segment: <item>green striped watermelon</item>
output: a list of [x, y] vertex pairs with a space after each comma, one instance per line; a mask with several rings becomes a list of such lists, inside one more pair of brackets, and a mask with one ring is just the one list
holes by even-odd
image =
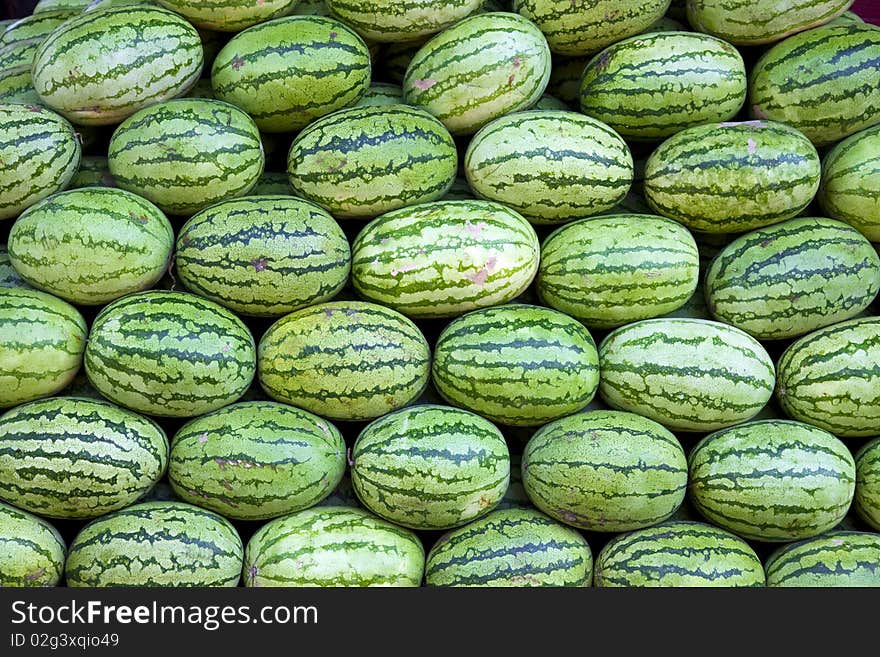
[[500, 431], [485, 419], [467, 411], [436, 405], [425, 405], [406, 408], [389, 414], [369, 424], [358, 437], [351, 452], [352, 483], [361, 502], [374, 513], [397, 524], [416, 529], [447, 529], [467, 523], [486, 514], [499, 504], [508, 486], [510, 467], [508, 448]]
[[355, 32], [337, 20], [316, 16], [293, 16], [274, 20], [249, 28], [235, 36], [218, 54], [213, 65], [211, 77], [216, 97], [239, 107], [252, 116], [261, 130], [270, 133], [300, 130], [319, 117], [352, 104], [364, 94], [370, 83], [371, 67], [370, 56], [367, 46]]
[[0, 104], [0, 160], [4, 164], [0, 171], [0, 220], [15, 216], [36, 202], [65, 188], [76, 172], [81, 158], [81, 147], [73, 126], [60, 116], [39, 105]]
[[665, 138], [692, 126], [728, 120], [736, 116], [746, 100], [747, 83], [745, 65], [737, 49], [724, 41], [704, 34], [677, 32], [658, 32], [631, 37], [608, 47], [590, 61], [585, 70], [580, 88], [580, 108], [586, 114], [606, 123], [628, 140], [656, 140]]
[[664, 15], [642, 31], [641, 34], [664, 32], [685, 32], [690, 30], [685, 23], [675, 19], [667, 15]]
[[752, 548], [740, 538], [723, 530], [704, 523], [688, 521], [669, 521], [653, 527], [636, 531], [613, 538], [596, 557], [594, 584], [599, 587], [762, 587], [766, 581], [763, 566]]
[[551, 75], [548, 85], [547, 91], [569, 105], [574, 106], [579, 103], [580, 87], [586, 66], [590, 62], [590, 57], [565, 57], [557, 55], [553, 57]]
[[255, 2], [244, 0], [157, 0], [160, 4], [180, 14], [198, 27], [206, 29], [233, 32], [237, 32], [256, 24], [285, 15], [297, 4], [297, 0], [259, 0]]
[[243, 558], [243, 546], [237, 531], [227, 520], [212, 512], [182, 502], [149, 502], [135, 505], [100, 518], [85, 526], [71, 543], [65, 570], [68, 587], [234, 587], [239, 583]]
[[515, 14], [500, 12], [476, 14], [463, 20], [429, 40], [415, 55], [409, 65], [403, 84], [405, 103], [425, 109], [440, 119], [453, 135], [470, 135], [494, 119], [511, 112], [529, 108], [538, 101], [548, 84], [551, 66], [549, 49], [545, 38], [533, 23]]
[[783, 420], [763, 420], [743, 424], [716, 432], [701, 440], [689, 455], [690, 499], [701, 514], [712, 522], [747, 539], [775, 542], [793, 541], [816, 536], [830, 529], [843, 519], [853, 499], [856, 474], [854, 460], [846, 446], [832, 434], [808, 424]]
[[853, 4], [853, 0], [810, 0], [806, 2], [782, 2], [776, 0], [691, 0], [687, 4], [687, 16], [690, 23], [696, 30], [713, 34], [733, 44], [747, 46], [771, 43], [790, 35], [825, 23], [843, 13]]
[[390, 106], [357, 107], [337, 112], [316, 121], [298, 134], [289, 151], [287, 168], [292, 186], [298, 195], [316, 202], [339, 218], [370, 218], [401, 207], [437, 200], [445, 194], [456, 176], [458, 161], [455, 143], [443, 124], [425, 111], [399, 104]]
[[496, 509], [526, 509], [533, 508], [533, 505], [525, 490], [523, 483], [521, 464], [522, 460], [522, 455], [517, 453], [510, 453], [510, 480], [507, 491]]
[[82, 11], [85, 12], [90, 12], [117, 6], [144, 5], [156, 5], [158, 0], [91, 0]]
[[251, 190], [248, 196], [290, 196], [294, 195], [294, 190], [290, 184], [289, 177], [286, 172], [276, 171], [264, 171], [260, 178]]
[[326, 0], [301, 0], [295, 4], [290, 12], [293, 15], [305, 15], [326, 16], [330, 16], [330, 10]]
[[595, 394], [599, 380], [598, 354], [590, 332], [576, 320], [560, 312], [532, 305], [510, 304], [471, 312], [451, 322], [442, 332], [436, 343], [432, 373], [435, 386], [446, 401], [477, 413], [494, 422], [520, 426], [536, 426], [580, 410], [589, 403]]
[[247, 402], [229, 406], [198, 418], [184, 425], [173, 438], [169, 463], [169, 479], [175, 493], [182, 500], [215, 511], [235, 520], [251, 520], [272, 518], [312, 506], [331, 493], [339, 482], [346, 467], [346, 446], [341, 434], [332, 424], [307, 412], [272, 402]]
[[686, 431], [710, 431], [743, 422], [758, 413], [771, 398], [775, 383], [774, 363], [762, 345], [746, 333], [734, 327], [707, 320], [658, 318], [629, 324], [608, 334], [599, 347], [601, 377], [599, 391], [604, 401], [614, 408], [640, 414], [675, 430]]
[[63, 573], [66, 554], [66, 544], [56, 529], [50, 524], [42, 519], [8, 505], [0, 503], [0, 588], [23, 587], [52, 587], [58, 584]]
[[0, 70], [0, 103], [4, 104], [13, 103], [32, 105], [38, 105], [41, 101], [32, 84], [31, 66], [26, 64]]
[[880, 438], [871, 441], [864, 445], [855, 455], [856, 471], [856, 488], [853, 506], [858, 515], [869, 525], [874, 529], [880, 531]]
[[168, 442], [162, 429], [153, 421], [103, 401], [80, 398], [49, 398], [18, 406], [0, 417], [0, 498], [29, 511], [53, 518], [93, 518], [124, 507], [136, 501], [160, 479], [168, 463]]
[[85, 187], [116, 187], [115, 180], [110, 172], [107, 158], [103, 156], [83, 156], [80, 163], [80, 167], [69, 183], [68, 189], [77, 189]]
[[880, 587], [880, 535], [866, 532], [839, 531], [782, 547], [772, 554], [765, 565], [767, 577], [767, 587], [868, 587], [875, 588]]
[[829, 25], [836, 25], [841, 24], [845, 25], [853, 22], [861, 24], [865, 22], [860, 16], [853, 11], [847, 11], [827, 23]]
[[354, 107], [366, 107], [396, 105], [403, 103], [403, 90], [400, 85], [391, 83], [373, 82]]
[[880, 290], [880, 258], [866, 238], [851, 226], [835, 220], [820, 218], [797, 218], [751, 232], [733, 241], [713, 261], [706, 275], [706, 296], [710, 311], [716, 319], [734, 325], [760, 339], [791, 338], [853, 317], [867, 308]]
[[253, 587], [362, 587], [375, 586], [418, 587], [422, 581], [425, 559], [423, 546], [415, 534], [360, 509], [344, 507], [317, 507], [280, 518], [261, 527], [250, 540], [245, 553], [243, 573], [245, 586]]
[[822, 165], [822, 178], [819, 194], [819, 201], [827, 216], [849, 223], [872, 242], [880, 242], [880, 126], [875, 126], [852, 136], [839, 143], [826, 155]]
[[191, 215], [219, 201], [246, 194], [261, 176], [264, 166], [264, 157], [259, 132], [253, 120], [238, 108], [217, 100], [186, 98], [158, 104], [142, 109], [124, 121], [115, 131], [109, 145], [108, 158], [110, 170], [118, 186], [147, 198], [166, 212], [178, 215]]
[[557, 54], [572, 56], [592, 53], [632, 35], [638, 34], [662, 17], [669, 6], [671, 0], [591, 0], [587, 2], [574, 2], [570, 0], [513, 0], [513, 10], [536, 23], [546, 37], [553, 52]]
[[202, 45], [197, 31], [180, 16], [164, 9], [147, 5], [117, 7], [81, 14], [54, 31], [40, 46], [35, 55], [33, 73], [34, 88], [45, 103], [74, 122], [87, 125], [115, 124], [143, 107], [184, 94], [199, 78], [203, 63]]
[[87, 337], [87, 327], [84, 319], [74, 307], [59, 299], [43, 292], [15, 287], [0, 287], [0, 408], [11, 406], [56, 393], [64, 388], [74, 377], [81, 365]]
[[173, 230], [168, 220], [157, 207], [145, 199], [125, 191], [107, 187], [95, 187], [67, 191], [52, 196], [32, 206], [21, 215], [10, 230], [8, 247], [11, 262], [23, 279], [33, 286], [76, 304], [89, 305], [103, 304], [126, 294], [149, 288], [157, 283], [168, 267], [174, 244]]
[[818, 190], [821, 173], [820, 159], [816, 150], [805, 136], [790, 126], [768, 121], [749, 121], [706, 125], [689, 128], [669, 138], [652, 153], [646, 164], [644, 185], [647, 201], [656, 212], [681, 222], [693, 230], [714, 233], [742, 232], [775, 223], [796, 216], [809, 204]]
[[354, 490], [349, 473], [345, 471], [339, 483], [333, 491], [325, 498], [316, 504], [315, 507], [340, 506], [353, 508], [357, 509], [362, 508]]
[[686, 303], [696, 288], [699, 276], [699, 259], [697, 246], [691, 233], [677, 222], [658, 216], [634, 214], [621, 214], [588, 219], [570, 224], [555, 231], [543, 242], [537, 282], [538, 293], [545, 304], [577, 318], [589, 327], [610, 328], [672, 312]]
[[451, 201], [476, 200], [474, 195], [465, 177], [457, 177], [450, 188], [441, 200]]
[[309, 307], [286, 316], [271, 326], [260, 341], [258, 353], [259, 381], [267, 393], [274, 399], [297, 406], [326, 417], [343, 420], [362, 420], [375, 418], [411, 403], [423, 392], [430, 374], [430, 347], [421, 332], [409, 319], [389, 308], [359, 301], [339, 301]]
[[442, 31], [477, 10], [483, 4], [482, 0], [327, 0], [327, 5], [333, 14], [359, 32], [364, 38], [380, 42], [404, 42]]
[[102, 394], [117, 403], [139, 412], [171, 417], [191, 417], [203, 414], [234, 402], [246, 391], [255, 374], [256, 358], [253, 338], [245, 325], [233, 314], [219, 305], [195, 295], [179, 292], [156, 291], [130, 295], [108, 305], [95, 317], [85, 354], [85, 368], [91, 382]]
[[428, 554], [425, 573], [427, 586], [462, 587], [492, 586], [511, 587], [561, 586], [576, 587], [590, 586], [592, 578], [592, 553], [587, 542], [578, 532], [560, 524], [536, 510], [524, 509], [508, 509], [496, 511], [461, 528], [448, 533], [439, 539]]
[[408, 68], [413, 58], [430, 37], [425, 37], [411, 41], [383, 44], [381, 63], [381, 77], [399, 85], [403, 83]]
[[566, 103], [551, 95], [545, 93], [532, 108], [535, 110], [566, 111], [570, 109]]
[[627, 145], [615, 131], [599, 121], [575, 112], [538, 110], [507, 115], [488, 124], [477, 133], [471, 141], [464, 158], [464, 167], [470, 186], [479, 197], [503, 203], [521, 213], [535, 223], [560, 223], [596, 214], [614, 207], [627, 193], [633, 181], [633, 161]]
[[34, 15], [45, 12], [65, 9], [73, 11], [81, 11], [89, 4], [90, 0], [38, 0], [33, 10]]
[[9, 256], [7, 245], [0, 243], [0, 288], [30, 288], [30, 285], [26, 283], [12, 266]]
[[194, 216], [180, 230], [177, 241], [176, 265], [179, 278], [187, 288], [239, 313], [260, 316], [278, 316], [309, 305], [329, 300], [341, 290], [348, 278], [351, 257], [349, 244], [342, 230], [328, 213], [310, 202], [289, 196], [251, 196], [218, 203]]
[[15, 21], [0, 33], [0, 68], [5, 69], [22, 65], [31, 67], [34, 61], [34, 57], [40, 45], [50, 33], [78, 14], [79, 10], [61, 9], [36, 13]]
[[778, 380], [776, 394], [782, 408], [792, 418], [818, 426], [839, 436], [860, 437], [880, 435], [880, 317], [867, 317], [843, 322], [814, 332], [791, 344], [778, 361]]
[[552, 517], [573, 526], [592, 531], [619, 532], [650, 526], [669, 518], [684, 501], [687, 483], [687, 461], [680, 443], [672, 433], [656, 422], [634, 414], [617, 411], [595, 411], [575, 415], [555, 421], [541, 428], [527, 444], [522, 461], [522, 473], [525, 489], [535, 506]]
[[766, 52], [756, 64], [750, 75], [749, 91], [752, 117], [787, 123], [801, 131], [817, 145], [829, 144], [880, 122], [880, 95], [876, 92], [880, 84], [880, 29], [854, 22], [847, 25], [823, 26], [789, 37]]
[[411, 317], [452, 317], [471, 310], [507, 302], [519, 296], [529, 285], [537, 272], [540, 247], [536, 233], [527, 220], [513, 210], [496, 203], [481, 201], [446, 201], [424, 204], [391, 212], [377, 218], [360, 231], [353, 243], [352, 280], [355, 289], [365, 298], [390, 306]]
[[213, 88], [210, 78], [200, 78], [190, 89], [185, 96], [187, 98], [193, 98], [211, 100], [215, 99]]

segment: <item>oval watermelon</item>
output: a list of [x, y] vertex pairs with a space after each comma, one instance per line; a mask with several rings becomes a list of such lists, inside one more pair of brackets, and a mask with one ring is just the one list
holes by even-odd
[[876, 588], [880, 586], [880, 535], [866, 532], [838, 531], [782, 547], [772, 554], [765, 565], [768, 587], [867, 587]]
[[327, 0], [327, 6], [333, 14], [352, 27], [366, 39], [381, 42], [405, 42], [442, 31], [480, 8], [484, 0], [408, 0], [404, 3], [397, 0]]
[[192, 24], [204, 29], [232, 32], [237, 32], [256, 24], [285, 15], [297, 4], [297, 0], [260, 0], [256, 2], [244, 0], [156, 0], [161, 4], [187, 18]]
[[57, 530], [43, 519], [0, 502], [0, 588], [21, 587], [52, 587], [58, 584], [63, 573], [66, 554], [66, 544]]
[[868, 442], [855, 454], [856, 472], [856, 488], [853, 506], [858, 515], [874, 529], [880, 531], [880, 438]]

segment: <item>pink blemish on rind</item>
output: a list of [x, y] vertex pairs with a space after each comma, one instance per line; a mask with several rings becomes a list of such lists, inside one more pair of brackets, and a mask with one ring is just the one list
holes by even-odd
[[198, 442], [203, 444], [203, 443], [207, 442], [208, 438], [208, 433], [206, 432], [201, 434], [198, 438]]
[[481, 286], [485, 284], [488, 278], [489, 274], [488, 270], [484, 267], [475, 274], [465, 275], [470, 280], [475, 284]]
[[490, 272], [494, 270], [497, 265], [497, 257], [492, 256], [487, 262], [484, 268]]
[[768, 118], [767, 116], [761, 107], [757, 105], [752, 105], [752, 113], [756, 118], [760, 119], [764, 119]]
[[238, 70], [244, 66], [245, 62], [241, 57], [235, 57], [232, 61], [231, 65], [234, 70]]
[[488, 224], [484, 222], [478, 222], [477, 224], [473, 224], [468, 220], [465, 225], [465, 230], [475, 237], [480, 237], [481, 232], [484, 228], [488, 228]]
[[333, 166], [328, 167], [328, 171], [332, 172], [336, 172], [343, 168], [343, 167], [347, 165], [347, 159], [342, 159], [339, 163]]
[[263, 259], [256, 259], [250, 262], [253, 267], [254, 267], [255, 271], [260, 272], [266, 269], [268, 265], [267, 261]]
[[755, 154], [757, 150], [757, 146], [756, 142], [752, 139], [749, 139], [747, 143], [748, 153], [751, 154]]
[[425, 91], [431, 88], [437, 84], [437, 80], [426, 79], [421, 80], [417, 80], [412, 83], [412, 86], [419, 90]]

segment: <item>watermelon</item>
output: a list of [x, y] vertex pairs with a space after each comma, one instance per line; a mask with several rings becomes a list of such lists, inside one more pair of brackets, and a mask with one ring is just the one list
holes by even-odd
[[23, 587], [52, 587], [58, 584], [63, 573], [66, 554], [66, 544], [58, 532], [51, 524], [40, 518], [8, 505], [0, 503], [0, 588]]
[[811, 0], [807, 2], [782, 2], [776, 0], [692, 0], [687, 3], [687, 17], [694, 29], [716, 35], [733, 44], [744, 46], [750, 46], [776, 42], [795, 33], [823, 24], [843, 13], [853, 4], [853, 0]]
[[750, 121], [702, 125], [684, 130], [669, 138], [652, 153], [646, 164], [644, 185], [647, 201], [656, 212], [685, 224], [689, 229], [713, 233], [743, 232], [782, 221], [797, 215], [811, 202], [819, 187], [821, 172], [820, 160], [816, 150], [805, 136], [792, 127], [769, 121]]
[[768, 587], [844, 587], [848, 588], [863, 587], [880, 588], [880, 535], [866, 532], [838, 531], [782, 547], [772, 554], [765, 563]]
[[95, 318], [85, 354], [85, 369], [92, 384], [110, 400], [139, 412], [168, 417], [191, 417], [215, 410], [236, 401], [250, 385], [256, 370], [256, 356], [253, 338], [241, 320], [224, 308], [198, 296], [181, 292], [156, 291], [130, 295], [108, 305]]
[[362, 229], [353, 242], [352, 281], [355, 289], [365, 298], [387, 305], [411, 317], [454, 317], [467, 311], [508, 302], [521, 294], [529, 285], [537, 272], [540, 247], [536, 233], [527, 220], [513, 210], [498, 203], [466, 200], [435, 202], [397, 210], [378, 217]]
[[471, 312], [451, 322], [442, 332], [436, 343], [432, 372], [434, 384], [443, 398], [451, 404], [471, 410], [494, 422], [520, 426], [536, 426], [580, 410], [589, 403], [595, 394], [599, 380], [598, 354], [590, 332], [576, 320], [560, 312], [532, 305], [511, 304]]
[[156, 5], [158, 0], [91, 0], [82, 11], [85, 12], [90, 12], [102, 9], [119, 6], [142, 5]]
[[337, 20], [316, 16], [291, 16], [273, 20], [247, 29], [233, 37], [217, 56], [213, 65], [211, 76], [216, 98], [236, 105], [251, 115], [261, 130], [272, 133], [298, 131], [319, 117], [357, 102], [369, 86], [371, 71], [370, 55], [367, 46], [355, 32]]
[[312, 506], [331, 493], [339, 482], [345, 469], [345, 443], [340, 433], [332, 424], [307, 412], [272, 402], [247, 402], [231, 405], [193, 420], [182, 427], [173, 438], [169, 463], [169, 479], [176, 495], [182, 500], [215, 511], [235, 520], [256, 520], [276, 517]]
[[636, 214], [621, 214], [588, 219], [570, 224], [555, 231], [543, 243], [536, 287], [543, 302], [578, 319], [591, 328], [609, 328], [670, 313], [685, 304], [694, 293], [699, 279], [699, 258], [697, 246], [691, 233], [679, 223], [662, 217]]
[[716, 319], [738, 327], [760, 339], [792, 338], [853, 317], [867, 308], [880, 290], [880, 258], [866, 238], [849, 225], [832, 219], [816, 218], [797, 218], [751, 232], [733, 241], [713, 261], [706, 275], [706, 296], [710, 311]]
[[465, 524], [486, 514], [499, 504], [508, 486], [510, 468], [509, 451], [502, 435], [495, 426], [483, 418], [467, 411], [436, 405], [424, 405], [401, 409], [372, 422], [359, 435], [351, 452], [352, 483], [362, 504], [378, 515], [396, 524], [415, 529], [448, 529]]
[[839, 436], [850, 437], [864, 437], [880, 435], [880, 317], [866, 317], [843, 322], [816, 331], [800, 339], [789, 346], [778, 361], [778, 380], [776, 394], [782, 408], [792, 418], [818, 426]]
[[464, 158], [464, 166], [469, 184], [478, 197], [502, 203], [518, 211], [535, 223], [561, 223], [596, 214], [614, 207], [627, 193], [633, 181], [633, 161], [627, 145], [615, 131], [599, 121], [575, 112], [537, 110], [511, 114], [495, 120], [480, 130], [471, 141]]
[[459, 529], [447, 533], [436, 542], [427, 557], [425, 575], [427, 586], [462, 587], [520, 587], [553, 586], [581, 587], [590, 585], [592, 578], [592, 554], [588, 543], [578, 532], [560, 524], [536, 510], [522, 509], [507, 509], [496, 511]]
[[422, 581], [425, 559], [423, 546], [415, 534], [360, 509], [341, 507], [317, 507], [279, 518], [261, 527], [250, 540], [245, 553], [243, 573], [245, 585], [249, 587], [360, 587], [375, 586], [418, 587]]
[[179, 278], [188, 289], [240, 313], [259, 316], [278, 316], [309, 305], [329, 300], [339, 292], [348, 279], [351, 257], [349, 244], [342, 230], [328, 213], [310, 202], [289, 196], [251, 196], [221, 202], [195, 215], [181, 229], [177, 240], [176, 265]]
[[701, 440], [689, 455], [690, 499], [699, 512], [710, 521], [747, 539], [771, 542], [787, 542], [816, 536], [830, 529], [843, 519], [853, 499], [856, 474], [854, 460], [846, 446], [832, 434], [808, 424], [784, 420], [762, 420], [743, 424], [713, 433]]
[[[3, 69], [18, 64], [31, 66], [33, 62], [34, 55], [42, 42], [54, 30], [79, 13], [77, 10], [63, 9], [59, 9], [37, 13], [17, 20], [0, 32], [0, 59]], [[13, 61], [13, 57], [20, 58], [20, 62]]]
[[81, 147], [73, 126], [60, 116], [40, 106], [8, 103], [0, 105], [0, 160], [4, 164], [0, 172], [0, 220], [15, 216], [36, 202], [65, 188], [76, 172], [81, 158]]
[[164, 433], [155, 422], [103, 401], [81, 398], [49, 398], [18, 406], [0, 417], [0, 498], [28, 511], [52, 518], [93, 518], [124, 507], [134, 502], [155, 484], [164, 473], [168, 460], [168, 443]]
[[145, 199], [125, 191], [111, 188], [96, 187], [71, 190], [54, 195], [32, 206], [21, 215], [10, 230], [8, 247], [11, 262], [23, 279], [33, 286], [76, 304], [87, 305], [104, 304], [123, 295], [149, 288], [157, 283], [168, 267], [174, 244], [173, 230], [168, 220], [158, 208]]
[[606, 123], [628, 140], [660, 140], [693, 126], [729, 120], [736, 116], [746, 100], [747, 83], [745, 65], [737, 49], [724, 41], [704, 34], [675, 32], [658, 32], [631, 37], [605, 49], [588, 63], [580, 87], [580, 108], [586, 114]]
[[522, 455], [517, 453], [510, 453], [510, 480], [507, 491], [496, 509], [526, 509], [533, 508], [533, 505], [525, 490], [523, 483], [521, 464], [522, 460]]
[[257, 181], [264, 168], [264, 157], [258, 129], [250, 117], [234, 106], [215, 100], [186, 98], [153, 105], [137, 112], [122, 123], [115, 131], [109, 145], [108, 158], [110, 170], [119, 186], [147, 198], [167, 213], [189, 216], [214, 203], [247, 193]]
[[157, 0], [160, 4], [182, 15], [194, 25], [200, 28], [220, 31], [237, 32], [256, 24], [285, 15], [297, 4], [297, 0], [261, 0], [254, 2], [243, 0]]
[[237, 531], [227, 520], [212, 512], [182, 502], [148, 502], [135, 505], [100, 518], [85, 526], [71, 543], [65, 570], [68, 587], [235, 587], [240, 579], [243, 556], [243, 546]]
[[13, 268], [9, 257], [7, 245], [0, 243], [0, 288], [30, 288], [30, 285], [25, 282], [20, 276], [17, 271]]
[[569, 105], [578, 105], [580, 94], [580, 87], [586, 66], [590, 62], [591, 57], [570, 57], [554, 56], [550, 79], [548, 84], [547, 91]]
[[430, 347], [419, 329], [407, 318], [393, 310], [375, 304], [356, 301], [339, 301], [314, 306], [289, 314], [271, 326], [260, 341], [258, 353], [259, 381], [267, 393], [274, 399], [297, 406], [325, 417], [343, 420], [363, 420], [375, 418], [409, 404], [423, 392], [430, 374]]
[[588, 2], [573, 2], [569, 0], [513, 0], [513, 10], [536, 23], [546, 37], [553, 52], [561, 55], [574, 56], [592, 53], [632, 35], [639, 34], [663, 16], [670, 4], [670, 0], [592, 0]]
[[515, 14], [500, 12], [476, 14], [461, 21], [429, 40], [415, 55], [409, 65], [403, 84], [405, 103], [425, 109], [440, 119], [453, 135], [470, 135], [500, 115], [532, 107], [540, 98], [548, 85], [551, 65], [550, 52], [546, 40], [534, 23]]
[[402, 85], [408, 68], [414, 56], [431, 37], [424, 37], [411, 41], [383, 44], [381, 61], [382, 65], [381, 70], [382, 77], [397, 85]]
[[721, 529], [700, 522], [686, 521], [669, 521], [656, 526], [617, 536], [607, 543], [596, 559], [594, 585], [600, 587], [761, 587], [765, 584], [765, 574], [761, 563], [753, 549], [742, 539]]
[[880, 122], [880, 29], [854, 22], [849, 24], [823, 26], [789, 37], [766, 52], [752, 70], [749, 83], [750, 111], [752, 117], [787, 123], [801, 131], [817, 145], [827, 145]]
[[357, 509], [362, 508], [358, 500], [351, 481], [350, 476], [346, 470], [336, 487], [329, 495], [315, 505], [316, 507], [339, 506], [348, 507]]
[[248, 196], [292, 196], [294, 192], [286, 172], [276, 171], [264, 171], [260, 178], [251, 190]]
[[855, 455], [856, 471], [856, 488], [853, 506], [858, 515], [875, 530], [880, 531], [880, 438], [871, 441], [864, 445]]
[[569, 111], [569, 106], [564, 102], [554, 96], [545, 93], [537, 102], [533, 107], [534, 110]]
[[396, 105], [403, 103], [403, 88], [395, 83], [372, 83], [365, 93], [354, 106], [357, 107], [366, 107]]
[[477, 10], [483, 4], [483, 0], [371, 0], [366, 2], [355, 0], [326, 0], [330, 11], [341, 20], [355, 29], [363, 38], [381, 42], [404, 42], [442, 31]]
[[296, 194], [319, 204], [338, 218], [371, 218], [401, 207], [437, 200], [445, 194], [456, 176], [458, 161], [455, 143], [442, 123], [423, 110], [398, 104], [393, 106], [357, 107], [337, 112], [316, 121], [298, 134], [289, 151], [287, 170]]
[[301, 0], [294, 5], [289, 13], [295, 15], [305, 15], [326, 16], [330, 16], [330, 10], [326, 0]]
[[527, 444], [522, 461], [522, 475], [526, 492], [536, 507], [561, 522], [590, 531], [621, 532], [650, 526], [669, 518], [684, 501], [687, 483], [687, 462], [683, 449], [674, 435], [658, 423], [631, 413], [616, 411], [593, 411], [560, 419], [541, 428]]
[[117, 123], [144, 107], [184, 94], [199, 78], [203, 63], [201, 39], [195, 29], [183, 18], [165, 9], [148, 5], [114, 7], [78, 15], [54, 31], [39, 47], [34, 57], [33, 84], [44, 103], [75, 123], [87, 125], [105, 125]]
[[68, 189], [77, 189], [85, 187], [116, 187], [115, 180], [110, 172], [107, 158], [103, 156], [83, 156], [80, 163], [80, 167], [69, 183]]
[[846, 11], [827, 23], [829, 25], [836, 25], [841, 24], [845, 25], [854, 22], [861, 24], [865, 23], [864, 19], [853, 11]]
[[0, 70], [0, 103], [4, 104], [13, 103], [32, 105], [38, 105], [41, 101], [32, 85], [31, 66], [26, 64]]
[[819, 201], [827, 216], [849, 223], [872, 242], [880, 242], [880, 126], [876, 126], [851, 136], [839, 143], [826, 155], [822, 165], [822, 179], [819, 192]]
[[640, 414], [675, 430], [688, 431], [710, 431], [743, 422], [758, 413], [771, 398], [775, 383], [774, 362], [760, 343], [743, 331], [717, 322], [693, 319], [667, 319], [659, 318], [632, 323], [608, 334], [599, 347], [601, 377], [599, 391], [604, 401], [613, 408]]
[[641, 34], [676, 31], [689, 31], [689, 28], [682, 22], [667, 15], [665, 15], [655, 21], [641, 32]]
[[11, 406], [56, 393], [65, 387], [74, 377], [81, 365], [87, 337], [87, 327], [84, 319], [74, 307], [57, 298], [39, 291], [15, 287], [0, 287], [0, 408]]
[[90, 0], [38, 0], [33, 9], [33, 13], [37, 14], [50, 11], [63, 10], [67, 10], [75, 12], [83, 10], [90, 2]]

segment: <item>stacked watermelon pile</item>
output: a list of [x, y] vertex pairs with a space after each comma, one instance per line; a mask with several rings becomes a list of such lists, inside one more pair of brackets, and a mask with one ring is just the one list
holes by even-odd
[[852, 0], [592, 0], [326, 0], [41, 0], [32, 16], [3, 25], [0, 40], [0, 332], [0, 586], [590, 585], [603, 586], [880, 586], [880, 31], [848, 11]]

